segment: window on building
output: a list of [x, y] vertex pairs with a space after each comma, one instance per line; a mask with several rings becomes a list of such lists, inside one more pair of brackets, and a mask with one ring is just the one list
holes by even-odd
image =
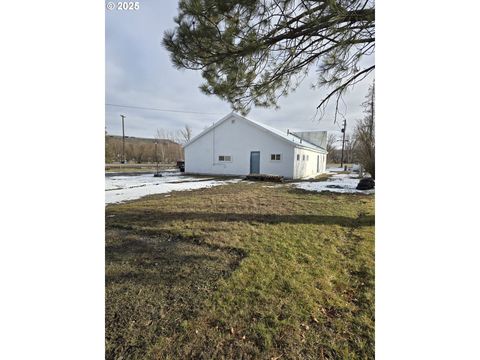
[[222, 162], [231, 162], [231, 156], [227, 155], [220, 155], [218, 158], [219, 161]]
[[281, 160], [281, 154], [271, 154], [271, 160]]
[[300, 154], [297, 154], [297, 161], [300, 161]]
[[307, 155], [306, 159], [308, 162], [309, 158], [309, 155]]
[[302, 158], [303, 161], [305, 161], [305, 155], [303, 155]]

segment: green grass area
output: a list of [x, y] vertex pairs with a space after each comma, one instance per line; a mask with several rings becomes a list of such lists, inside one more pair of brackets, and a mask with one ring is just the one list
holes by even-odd
[[295, 189], [289, 186], [265, 187], [266, 183], [241, 183], [207, 189], [152, 196], [125, 204], [109, 205], [106, 209], [106, 359], [117, 359], [363, 359], [374, 359], [374, 197], [370, 195], [311, 193]]

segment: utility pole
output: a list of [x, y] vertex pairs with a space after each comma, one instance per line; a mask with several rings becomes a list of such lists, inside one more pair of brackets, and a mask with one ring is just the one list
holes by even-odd
[[370, 131], [370, 136], [372, 139], [373, 131], [374, 113], [375, 91], [375, 81], [372, 86], [371, 104], [371, 112]]
[[126, 163], [125, 152], [125, 136], [124, 125], [124, 121], [125, 115], [120, 115], [122, 119], [122, 163], [124, 164]]
[[156, 175], [158, 176], [159, 171], [159, 167], [158, 156], [157, 149], [158, 141], [155, 141], [155, 154], [156, 170]]
[[341, 130], [343, 134], [342, 144], [341, 161], [341, 168], [343, 168], [344, 152], [345, 139], [346, 129], [346, 119], [344, 119], [343, 128]]

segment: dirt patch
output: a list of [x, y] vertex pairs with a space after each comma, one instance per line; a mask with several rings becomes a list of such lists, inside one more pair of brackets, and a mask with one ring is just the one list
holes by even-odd
[[215, 180], [215, 178], [195, 178], [197, 179], [192, 179], [182, 180], [166, 182], [169, 184], [187, 183], [191, 182], [195, 182], [210, 181]]

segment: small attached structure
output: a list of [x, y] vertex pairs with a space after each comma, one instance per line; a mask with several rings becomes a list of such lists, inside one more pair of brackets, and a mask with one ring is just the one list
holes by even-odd
[[278, 175], [288, 179], [295, 179], [312, 177], [325, 172], [327, 151], [325, 150], [327, 135], [325, 131], [317, 131], [294, 133], [288, 131], [284, 132], [246, 118], [234, 113], [230, 113], [192, 139], [184, 145], [185, 161], [185, 172], [191, 174], [216, 175], [236, 175], [263, 174]]

